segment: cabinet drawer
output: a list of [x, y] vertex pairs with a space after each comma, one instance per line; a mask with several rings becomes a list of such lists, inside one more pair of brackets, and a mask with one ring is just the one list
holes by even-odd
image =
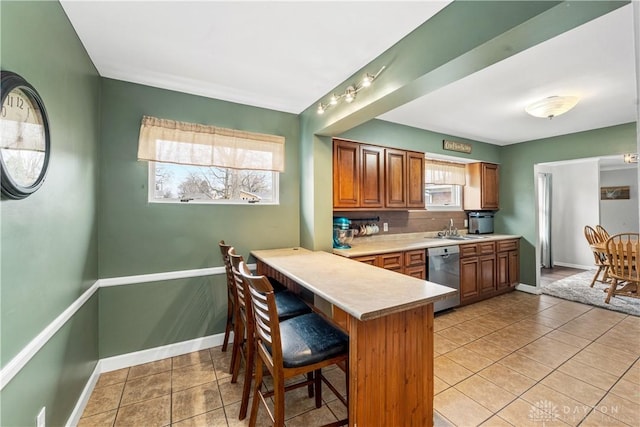
[[481, 254], [494, 254], [496, 250], [496, 247], [495, 242], [484, 242], [476, 244], [478, 245], [478, 253]]
[[403, 252], [397, 252], [395, 253], [390, 253], [378, 255], [378, 266], [387, 269], [394, 270], [403, 269]]
[[374, 255], [370, 256], [364, 256], [351, 258], [355, 261], [361, 262], [367, 264], [375, 266], [376, 264], [376, 256]]
[[516, 250], [518, 249], [518, 240], [506, 240], [504, 241], [498, 241], [497, 244], [497, 252], [503, 252], [507, 251]]
[[477, 256], [479, 253], [478, 245], [476, 244], [465, 244], [463, 245], [459, 245], [460, 255], [461, 258], [473, 256]]
[[406, 251], [404, 254], [404, 266], [409, 267], [425, 265], [426, 263], [426, 251], [423, 249], [419, 250]]

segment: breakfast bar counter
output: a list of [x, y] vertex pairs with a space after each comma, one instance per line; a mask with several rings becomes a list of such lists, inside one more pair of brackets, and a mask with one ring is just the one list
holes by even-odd
[[451, 288], [379, 268], [325, 252], [315, 252], [300, 248], [251, 251], [257, 261], [257, 273], [272, 276], [294, 290], [299, 286], [331, 303], [333, 319], [346, 330], [350, 338], [349, 373], [349, 426], [429, 426], [433, 424], [433, 303], [456, 292]]

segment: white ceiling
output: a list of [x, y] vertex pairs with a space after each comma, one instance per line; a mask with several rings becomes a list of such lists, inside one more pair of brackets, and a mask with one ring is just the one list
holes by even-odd
[[[61, 0], [62, 5], [101, 76], [287, 112], [300, 113], [358, 70], [447, 5], [450, 1], [365, 1], [347, 2], [325, 1], [308, 2], [234, 1], [83, 1]], [[608, 14], [380, 116], [384, 120], [461, 137], [502, 145], [636, 121], [636, 100], [632, 8], [631, 3]], [[582, 99], [573, 110], [552, 120], [529, 117], [524, 111], [526, 104], [552, 95], [577, 95]]]

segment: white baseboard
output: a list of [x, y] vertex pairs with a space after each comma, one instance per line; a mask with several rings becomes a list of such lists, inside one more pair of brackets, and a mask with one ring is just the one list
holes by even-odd
[[[111, 357], [99, 360], [96, 366], [76, 404], [67, 422], [66, 426], [77, 426], [87, 403], [99, 378], [100, 374], [145, 363], [152, 362], [217, 346], [222, 345], [224, 338], [224, 333], [222, 333], [167, 345]], [[233, 342], [233, 331], [230, 336], [229, 344]], [[232, 351], [230, 347], [228, 351]]]
[[67, 427], [77, 426], [88, 402], [92, 392], [96, 385], [100, 375], [101, 371], [101, 363], [102, 362], [98, 361], [81, 394], [66, 424]]
[[[111, 357], [100, 360], [102, 369], [101, 373], [108, 372], [132, 366], [164, 359], [216, 346], [222, 345], [224, 337], [224, 333], [213, 335], [182, 342], [167, 345]], [[230, 342], [232, 342], [233, 335], [231, 333]]]
[[554, 265], [557, 266], [572, 268], [587, 270], [593, 269], [595, 267], [592, 265], [582, 265], [569, 263], [561, 262], [554, 262]]
[[516, 290], [532, 294], [539, 295], [541, 294], [541, 290], [539, 287], [531, 285], [520, 283], [515, 287]]

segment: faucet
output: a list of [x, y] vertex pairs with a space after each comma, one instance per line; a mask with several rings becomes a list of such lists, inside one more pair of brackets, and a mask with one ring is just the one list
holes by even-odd
[[458, 231], [457, 228], [454, 227], [454, 223], [453, 218], [450, 218], [450, 222], [448, 231], [448, 235], [451, 236], [456, 236], [458, 235]]

